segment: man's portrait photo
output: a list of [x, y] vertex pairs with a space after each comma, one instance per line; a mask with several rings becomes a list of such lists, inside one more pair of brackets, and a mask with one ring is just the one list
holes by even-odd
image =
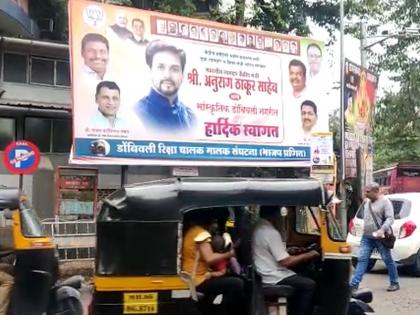
[[301, 105], [301, 120], [303, 136], [303, 142], [307, 143], [310, 142], [311, 137], [311, 133], [315, 131], [315, 127], [317, 123], [318, 119], [317, 107], [315, 103], [313, 101], [309, 100], [305, 100]]
[[257, 39], [257, 48], [260, 49], [264, 49], [264, 38], [262, 36], [258, 36]]
[[255, 48], [255, 37], [252, 35], [248, 35], [247, 38], [247, 47], [254, 48]]
[[270, 37], [265, 37], [265, 42], [264, 44], [265, 50], [272, 50], [273, 48], [273, 39]]
[[190, 32], [189, 37], [193, 39], [199, 39], [199, 35], [198, 28], [196, 25], [190, 25]]
[[178, 26], [176, 22], [168, 22], [168, 34], [173, 35], [177, 35], [178, 33]]
[[120, 106], [120, 88], [115, 82], [111, 81], [102, 81], [97, 85], [96, 90], [95, 97], [95, 101], [98, 107], [96, 112], [91, 118], [89, 122], [89, 128], [101, 128], [103, 129], [108, 128], [119, 129], [127, 127], [123, 119], [119, 117], [118, 113]]
[[312, 43], [308, 45], [307, 50], [307, 57], [309, 68], [309, 77], [312, 78], [316, 77], [320, 73], [322, 60], [322, 52], [321, 48], [318, 44], [314, 43]]
[[289, 53], [290, 51], [289, 41], [287, 40], [283, 40], [282, 43], [282, 51], [285, 53]]
[[201, 26], [200, 29], [200, 34], [199, 36], [200, 40], [207, 41], [209, 40], [209, 37], [208, 28], [204, 26]]
[[192, 131], [196, 124], [196, 118], [192, 110], [181, 102], [178, 97], [178, 92], [182, 84], [186, 60], [186, 55], [183, 50], [160, 40], [156, 40], [149, 43], [146, 49], [146, 63], [150, 69], [151, 79], [151, 89], [148, 95], [137, 102], [134, 109], [147, 131], [160, 134], [161, 133], [171, 134], [174, 133], [187, 133]]
[[189, 35], [189, 29], [188, 24], [185, 24], [183, 23], [179, 25], [179, 35], [182, 37], [188, 37]]
[[292, 93], [294, 98], [300, 98], [303, 94], [305, 92], [306, 86], [306, 67], [300, 60], [294, 59], [290, 61], [289, 66], [289, 79], [292, 89]]
[[148, 43], [148, 40], [144, 37], [145, 29], [144, 21], [138, 18], [136, 18], [132, 20], [132, 25], [133, 35], [131, 39], [134, 43], [139, 45], [143, 45]]
[[238, 38], [237, 40], [238, 46], [245, 47], [246, 45], [246, 39], [245, 34], [241, 33], [238, 33]]
[[277, 52], [281, 51], [281, 44], [280, 40], [276, 39], [274, 41], [274, 45], [273, 50]]
[[216, 29], [210, 29], [210, 38], [209, 38], [211, 42], [217, 42], [218, 40], [218, 33]]
[[293, 54], [297, 54], [298, 50], [298, 46], [296, 42], [292, 41], [291, 43], [290, 41], [290, 53]]
[[237, 43], [237, 36], [235, 32], [228, 32], [228, 43], [231, 45], [236, 45]]
[[84, 65], [83, 69], [82, 76], [86, 83], [91, 84], [95, 86], [101, 81], [105, 79], [106, 75], [107, 67], [109, 60], [109, 43], [107, 39], [103, 35], [95, 33], [88, 33], [82, 38], [81, 45], [81, 54], [84, 61]]
[[124, 40], [132, 38], [133, 35], [131, 31], [127, 29], [128, 19], [126, 13], [123, 11], [118, 11], [115, 16], [115, 23], [108, 28], [112, 31], [110, 32], [113, 33], [119, 38]]

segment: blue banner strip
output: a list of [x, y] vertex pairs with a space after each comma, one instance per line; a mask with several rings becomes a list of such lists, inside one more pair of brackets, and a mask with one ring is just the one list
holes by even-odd
[[75, 158], [93, 158], [98, 157], [117, 158], [149, 159], [172, 160], [198, 160], [202, 161], [206, 160], [251, 161], [310, 161], [310, 146], [283, 146], [240, 144], [208, 143], [181, 142], [165, 141], [138, 141], [111, 139], [96, 139], [75, 138]]

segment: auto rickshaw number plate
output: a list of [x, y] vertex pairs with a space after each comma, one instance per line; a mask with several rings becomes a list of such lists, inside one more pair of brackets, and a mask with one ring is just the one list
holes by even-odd
[[124, 314], [156, 314], [158, 311], [158, 294], [155, 292], [131, 292], [129, 293], [124, 293]]

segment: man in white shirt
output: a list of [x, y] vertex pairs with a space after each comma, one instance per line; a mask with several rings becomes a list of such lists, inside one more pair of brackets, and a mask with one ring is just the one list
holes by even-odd
[[315, 127], [318, 119], [317, 108], [316, 104], [313, 101], [309, 100], [305, 100], [301, 105], [301, 117], [302, 129], [300, 134], [301, 138], [300, 141], [304, 144], [310, 144], [311, 137], [311, 133], [315, 131]]
[[[307, 56], [309, 67], [309, 78], [311, 79], [315, 79], [319, 74], [321, 69], [322, 59], [322, 52], [321, 48], [318, 44], [314, 43], [312, 43], [308, 45], [307, 50]], [[321, 82], [317, 82], [321, 85], [323, 83]]]
[[299, 315], [308, 315], [312, 314], [313, 304], [313, 295], [317, 284], [313, 280], [296, 274], [288, 268], [317, 259], [320, 254], [316, 251], [312, 250], [308, 252], [290, 256], [282, 239], [280, 232], [275, 228], [281, 219], [279, 206], [261, 206], [260, 211], [260, 220], [258, 221], [254, 230], [252, 247], [254, 264], [257, 272], [262, 278], [263, 284], [273, 284], [289, 285], [295, 288], [295, 294], [291, 299], [290, 304], [294, 314]]
[[105, 79], [106, 72], [109, 59], [109, 43], [107, 39], [102, 35], [97, 33], [87, 33], [83, 38], [81, 44], [81, 52], [84, 62], [84, 66], [82, 76], [86, 83], [96, 86], [99, 82]]
[[296, 139], [296, 134], [300, 133], [301, 111], [301, 105], [303, 101], [314, 99], [307, 90], [306, 85], [306, 67], [303, 62], [297, 59], [292, 59], [289, 64], [289, 80], [291, 89], [286, 92], [284, 98], [284, 113], [285, 137], [287, 142], [291, 143], [291, 141]]
[[90, 128], [111, 128], [116, 129], [127, 128], [126, 124], [122, 118], [118, 116], [118, 112], [120, 105], [120, 89], [116, 83], [112, 81], [102, 81], [97, 85], [95, 99], [98, 106], [97, 112], [91, 117], [89, 125]]

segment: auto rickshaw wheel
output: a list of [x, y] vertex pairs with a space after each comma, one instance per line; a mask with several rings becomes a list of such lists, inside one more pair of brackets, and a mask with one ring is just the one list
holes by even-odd
[[[376, 259], [369, 259], [368, 265], [366, 271], [366, 272], [370, 272], [372, 270], [376, 263]], [[352, 258], [352, 265], [355, 269], [356, 268], [358, 260], [357, 258]]]

